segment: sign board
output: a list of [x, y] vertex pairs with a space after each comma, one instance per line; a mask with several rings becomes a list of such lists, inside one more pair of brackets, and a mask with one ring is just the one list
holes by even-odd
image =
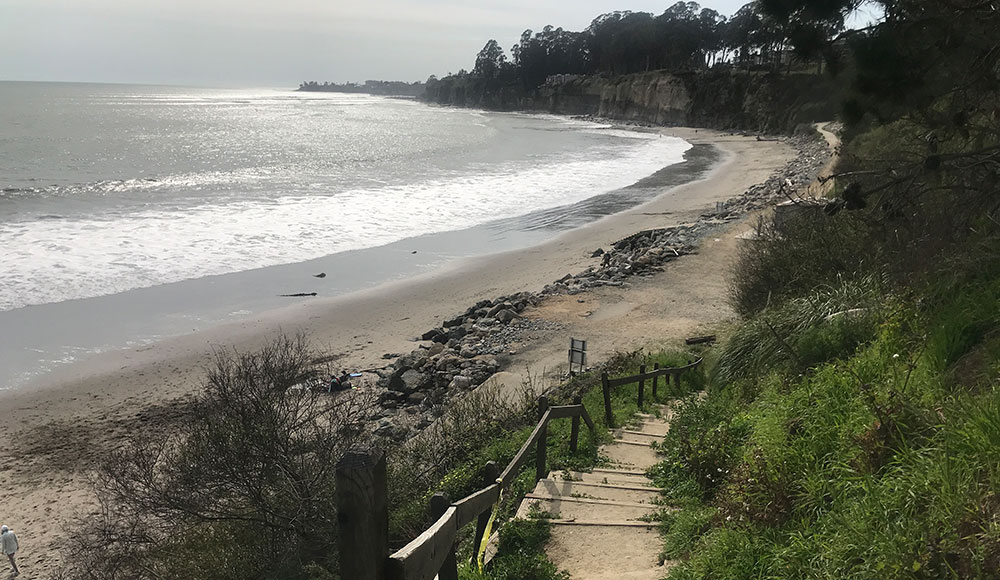
[[574, 365], [579, 366], [579, 370], [582, 372], [586, 365], [586, 355], [587, 341], [571, 338], [569, 353], [569, 359], [570, 373], [573, 374]]

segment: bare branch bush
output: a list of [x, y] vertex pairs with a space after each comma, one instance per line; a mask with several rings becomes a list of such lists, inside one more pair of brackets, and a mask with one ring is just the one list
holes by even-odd
[[377, 403], [372, 395], [355, 391], [336, 397], [291, 387], [316, 375], [315, 356], [302, 336], [277, 338], [256, 353], [218, 352], [195, 411], [176, 433], [139, 433], [105, 460], [96, 473], [95, 486], [101, 509], [98, 515], [78, 525], [88, 532], [70, 547], [64, 577], [89, 579], [246, 578], [269, 574], [296, 579], [308, 563], [335, 570], [337, 526], [334, 493], [335, 464], [346, 449], [368, 438], [364, 425]]

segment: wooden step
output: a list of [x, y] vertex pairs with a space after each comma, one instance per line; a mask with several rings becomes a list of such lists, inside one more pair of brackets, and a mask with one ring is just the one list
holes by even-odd
[[619, 430], [622, 434], [626, 434], [638, 436], [654, 438], [658, 438], [662, 437], [660, 434], [641, 431], [630, 430], [626, 429]]
[[594, 468], [590, 471], [593, 473], [602, 473], [611, 474], [632, 475], [641, 476], [645, 477], [646, 475], [645, 471], [629, 470], [625, 470], [605, 468]]
[[554, 497], [550, 496], [536, 495], [532, 493], [527, 493], [524, 498], [531, 499], [549, 501], [563, 501], [573, 503], [582, 503], [595, 505], [599, 505], [623, 507], [631, 507], [647, 509], [651, 507], [659, 507], [659, 504], [641, 503], [595, 499], [580, 497], [572, 497], [560, 496]]
[[546, 520], [553, 525], [578, 526], [607, 527], [630, 527], [647, 528], [651, 529], [658, 527], [658, 522], [647, 522], [622, 520], [618, 521], [584, 521], [572, 519], [562, 519], [555, 518]]
[[536, 484], [533, 494], [538, 496], [549, 497], [577, 497], [611, 501], [652, 504], [660, 495], [660, 489], [644, 486], [636, 486], [614, 485], [573, 481], [563, 481], [543, 479]]
[[651, 447], [651, 441], [644, 442], [640, 441], [636, 441], [623, 439], [616, 439], [614, 444], [635, 445], [633, 446], [647, 447], [647, 448]]
[[561, 496], [555, 497], [533, 494], [528, 494], [522, 502], [517, 511], [517, 518], [529, 518], [534, 513], [540, 513], [552, 518], [601, 521], [605, 520], [614, 521], [640, 521], [656, 514], [663, 508], [656, 504], [613, 501], [580, 497], [569, 497]]
[[617, 485], [628, 485], [649, 486], [653, 485], [651, 481], [642, 471], [627, 471], [605, 470], [598, 471], [596, 469], [591, 472], [562, 471], [549, 473], [548, 478], [558, 481], [576, 481]]
[[659, 553], [662, 548], [662, 541], [656, 529], [648, 527], [629, 526], [625, 527], [591, 527], [567, 525], [556, 525], [551, 527], [551, 535], [545, 549], [559, 570], [566, 570], [574, 580], [659, 580], [665, 577], [669, 571], [669, 566], [660, 566]]
[[631, 430], [647, 435], [653, 435], [661, 437], [665, 436], [669, 431], [669, 424], [658, 422], [642, 422], [632, 429]]
[[616, 443], [611, 445], [602, 446], [600, 450], [600, 454], [610, 460], [614, 465], [620, 469], [635, 470], [645, 470], [659, 462], [661, 459], [657, 454], [655, 450], [648, 446], [624, 445]]

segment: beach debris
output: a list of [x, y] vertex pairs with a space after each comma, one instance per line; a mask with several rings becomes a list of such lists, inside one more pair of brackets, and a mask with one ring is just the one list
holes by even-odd
[[712, 335], [708, 335], [691, 337], [685, 339], [685, 345], [691, 345], [707, 343], [716, 342], [716, 335]]
[[591, 255], [592, 259], [594, 257], [598, 257], [602, 256], [605, 252], [602, 248], [597, 248]]
[[313, 277], [318, 278], [324, 278], [326, 277], [326, 273], [324, 272], [320, 272], [322, 273], [314, 274]]
[[302, 293], [282, 294], [278, 296], [283, 297], [302, 297], [317, 296], [316, 292], [307, 293], [303, 292]]

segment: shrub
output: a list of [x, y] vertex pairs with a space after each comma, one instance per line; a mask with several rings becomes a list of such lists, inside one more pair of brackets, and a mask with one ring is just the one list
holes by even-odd
[[880, 276], [871, 275], [858, 278], [838, 278], [833, 284], [816, 288], [800, 298], [791, 299], [780, 305], [767, 310], [740, 326], [725, 345], [714, 369], [713, 381], [720, 385], [765, 375], [774, 370], [800, 373], [819, 363], [850, 355], [856, 347], [875, 337], [876, 322], [885, 317], [888, 300], [886, 283]]
[[744, 242], [740, 245], [730, 284], [730, 302], [738, 314], [747, 319], [770, 306], [778, 306], [789, 298], [805, 295], [821, 285], [836, 285], [839, 277], [854, 277], [877, 272], [884, 259], [870, 242], [869, 226], [854, 214], [844, 212], [832, 217], [822, 215], [819, 211], [798, 216], [792, 215], [784, 220], [780, 230], [771, 222], [761, 219], [756, 226], [756, 238]]
[[673, 498], [696, 497], [700, 499], [710, 498], [726, 478], [731, 469], [742, 454], [742, 446], [749, 433], [749, 425], [732, 412], [731, 403], [722, 397], [710, 397], [705, 400], [690, 396], [679, 404], [671, 421], [671, 427], [660, 448], [666, 459], [652, 468], [650, 473], [657, 485], [665, 490], [667, 496]]
[[[66, 574], [76, 578], [99, 579], [188, 578], [195, 570], [197, 577], [236, 580], [268, 573], [291, 579], [303, 577], [303, 563], [315, 563], [318, 568], [336, 569], [337, 526], [334, 493], [334, 468], [343, 451], [364, 438], [363, 422], [369, 417], [375, 400], [360, 393], [335, 398], [311, 392], [290, 393], [288, 388], [315, 374], [314, 355], [302, 337], [279, 337], [258, 351], [249, 353], [220, 352], [192, 416], [173, 434], [138, 433], [100, 466], [97, 476], [97, 493], [102, 513], [77, 525], [89, 531], [71, 545]], [[182, 554], [186, 564], [176, 565]]]

